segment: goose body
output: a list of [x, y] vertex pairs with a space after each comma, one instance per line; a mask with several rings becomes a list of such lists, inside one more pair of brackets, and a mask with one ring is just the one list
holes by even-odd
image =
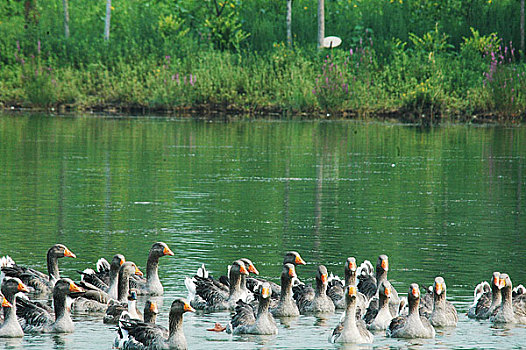
[[359, 344], [364, 343], [373, 343], [374, 337], [367, 329], [364, 321], [356, 318], [356, 311], [357, 291], [355, 286], [350, 285], [345, 288], [346, 309], [341, 321], [335, 329], [329, 339], [330, 342], [335, 343], [355, 343]]
[[450, 302], [446, 300], [446, 285], [444, 279], [441, 277], [436, 277], [434, 282], [433, 289], [433, 307], [431, 313], [428, 315], [426, 315], [430, 322], [433, 327], [455, 327], [458, 321], [458, 317], [457, 312], [455, 308]]
[[474, 291], [474, 301], [467, 314], [469, 318], [482, 319], [487, 319], [496, 312], [502, 301], [500, 279], [500, 272], [493, 272], [491, 282], [491, 284], [485, 281], [478, 284]]
[[276, 317], [294, 317], [300, 315], [298, 307], [296, 303], [293, 298], [292, 285], [293, 279], [297, 277], [295, 270], [295, 265], [289, 263], [283, 264], [283, 270], [281, 276], [281, 292], [280, 296], [279, 301], [276, 306], [271, 310], [272, 314]]
[[146, 269], [146, 279], [134, 277], [132, 277], [130, 287], [136, 290], [138, 295], [142, 295], [159, 296], [164, 294], [164, 289], [160, 280], [158, 273], [159, 259], [164, 256], [173, 256], [174, 254], [165, 242], [155, 242], [152, 246], [149, 252]]
[[387, 329], [393, 317], [390, 310], [389, 305], [389, 300], [391, 293], [391, 285], [388, 280], [384, 280], [379, 287], [379, 303], [378, 307], [374, 308], [368, 308], [364, 316], [364, 320], [367, 324], [367, 328], [374, 331], [385, 330]]
[[509, 275], [502, 273], [499, 278], [500, 279], [499, 283], [501, 287], [502, 301], [495, 314], [490, 317], [490, 321], [495, 324], [514, 323], [526, 324], [526, 299], [524, 298], [516, 299], [514, 304], [512, 293], [513, 286]]
[[316, 289], [309, 286], [301, 285], [294, 287], [294, 298], [298, 306], [300, 313], [331, 313], [335, 311], [335, 307], [331, 299], [326, 295], [328, 276], [326, 267], [321, 264], [318, 268], [316, 276]]
[[167, 338], [165, 331], [157, 325], [153, 323], [142, 322], [135, 320], [120, 320], [122, 330], [119, 332], [126, 333], [127, 339], [121, 340], [119, 345], [124, 349], [134, 350], [139, 349], [143, 350], [156, 349], [172, 349], [183, 350], [187, 349], [187, 343], [183, 331], [183, 314], [186, 312], [194, 312], [194, 310], [185, 299], [177, 298], [171, 305], [169, 316], [169, 332]]
[[134, 262], [126, 261], [120, 267], [117, 279], [118, 279], [118, 296], [117, 300], [111, 300], [107, 307], [105, 315], [103, 319], [103, 323], [115, 324], [117, 323], [123, 311], [129, 310], [133, 318], [143, 319], [136, 307], [136, 294], [135, 290], [130, 293], [130, 277], [135, 275], [142, 276], [142, 272], [138, 268]]
[[29, 291], [27, 287], [20, 279], [11, 277], [4, 280], [1, 287], [3, 312], [4, 318], [4, 323], [0, 327], [0, 337], [5, 338], [18, 338], [23, 336], [24, 334], [23, 330], [17, 319], [17, 300], [21, 298], [17, 298], [16, 294], [20, 292], [27, 292]]
[[30, 301], [25, 299], [20, 299], [19, 304], [19, 308], [17, 315], [21, 321], [22, 328], [27, 332], [50, 333], [69, 333], [73, 332], [75, 328], [71, 317], [69, 309], [66, 304], [66, 299], [71, 292], [80, 292], [81, 290], [73, 281], [67, 278], [62, 278], [56, 282], [53, 292], [53, 297], [54, 315]]
[[69, 257], [76, 258], [76, 255], [71, 252], [65, 245], [60, 244], [56, 244], [47, 250], [47, 263], [48, 275], [45, 274], [32, 268], [18, 265], [16, 263], [12, 262], [7, 266], [2, 267], [2, 271], [6, 276], [19, 278], [24, 284], [37, 294], [50, 294], [56, 281], [61, 278], [58, 266], [58, 258]]
[[424, 317], [420, 317], [419, 310], [420, 292], [418, 284], [414, 283], [410, 286], [408, 295], [409, 313], [407, 316], [399, 316], [392, 319], [387, 331], [387, 336], [398, 338], [435, 338], [435, 330], [428, 320]]
[[269, 310], [271, 291], [270, 283], [263, 283], [259, 288], [257, 293], [258, 303], [257, 313], [253, 307], [249, 304], [239, 300], [235, 309], [235, 313], [232, 317], [232, 319], [227, 328], [227, 333], [240, 334], [274, 335], [278, 333], [278, 329], [275, 321]]

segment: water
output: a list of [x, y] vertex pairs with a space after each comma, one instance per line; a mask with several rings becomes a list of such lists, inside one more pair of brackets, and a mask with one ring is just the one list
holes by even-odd
[[[79, 280], [76, 271], [93, 266], [99, 257], [111, 258], [118, 251], [144, 269], [149, 248], [154, 241], [166, 241], [176, 256], [161, 258], [160, 275], [166, 290], [158, 321], [167, 324], [166, 314], [173, 297], [186, 296], [183, 277], [192, 275], [202, 262], [215, 276], [226, 273], [226, 266], [238, 257], [251, 257], [261, 274], [279, 282], [283, 251], [297, 249], [308, 264], [297, 269], [302, 280], [313, 280], [317, 264], [325, 264], [329, 270], [343, 275], [343, 263], [348, 256], [375, 261], [381, 252], [390, 256], [389, 278], [401, 294], [405, 295], [411, 282], [430, 285], [437, 274], [445, 277], [449, 297], [460, 313], [458, 328], [439, 332], [436, 339], [410, 342], [377, 335], [372, 347], [459, 348], [518, 348], [525, 345], [526, 326], [493, 327], [486, 321], [468, 320], [465, 314], [472, 298], [473, 287], [496, 270], [509, 273], [515, 285], [526, 282], [526, 239], [525, 201], [526, 127], [444, 126], [432, 129], [380, 123], [292, 121], [220, 121], [153, 118], [56, 117], [28, 115], [0, 115], [0, 254], [9, 254], [19, 263], [45, 271], [45, 252], [56, 241], [67, 245], [79, 258], [59, 260], [63, 275]], [[326, 341], [341, 313], [324, 320], [303, 316], [288, 325], [281, 325], [276, 337], [243, 337], [205, 331], [216, 322], [227, 323], [229, 313], [185, 314], [185, 331], [190, 349], [242, 349], [265, 348], [296, 349], [339, 349]], [[0, 342], [5, 348], [76, 349], [111, 348], [116, 329], [101, 323], [99, 316], [75, 315], [76, 332], [68, 335], [26, 335], [23, 339]]]

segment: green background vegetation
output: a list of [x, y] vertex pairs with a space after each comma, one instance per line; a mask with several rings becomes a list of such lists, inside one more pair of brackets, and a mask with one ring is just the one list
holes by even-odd
[[333, 50], [317, 51], [317, 0], [294, 0], [292, 22], [293, 48], [286, 46], [286, 0], [203, 0], [113, 0], [110, 41], [105, 41], [103, 35], [106, 0], [69, 0], [70, 37], [65, 39], [62, 0], [7, 0], [0, 3], [0, 103], [6, 106], [52, 107], [63, 106], [74, 109], [109, 108], [160, 110], [233, 110], [243, 112], [335, 113], [347, 116], [380, 115], [434, 123], [444, 118], [470, 120], [475, 115], [517, 121], [524, 117], [526, 102], [526, 69], [518, 49], [520, 38], [519, 19], [520, 1], [516, 0], [326, 0], [326, 35], [340, 35], [344, 44]]

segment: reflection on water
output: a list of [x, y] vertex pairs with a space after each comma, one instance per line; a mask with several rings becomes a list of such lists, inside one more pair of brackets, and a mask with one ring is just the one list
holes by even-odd
[[[144, 269], [149, 246], [156, 241], [166, 241], [176, 255], [160, 259], [160, 275], [166, 289], [158, 322], [167, 324], [166, 313], [174, 296], [186, 296], [184, 277], [193, 274], [202, 262], [216, 277], [226, 273], [226, 266], [241, 256], [251, 257], [261, 274], [279, 283], [283, 251], [297, 249], [308, 264], [296, 270], [302, 280], [312, 281], [318, 264], [325, 264], [330, 271], [343, 275], [343, 263], [348, 256], [375, 261], [381, 252], [390, 256], [389, 278], [403, 295], [411, 281], [429, 286], [437, 274], [445, 277], [449, 297], [459, 309], [460, 319], [457, 329], [440, 331], [436, 339], [413, 343], [376, 334], [373, 348], [405, 347], [421, 349], [461, 347], [510, 348], [523, 346], [526, 327], [492, 328], [486, 321], [471, 321], [464, 315], [471, 301], [473, 287], [496, 270], [509, 273], [515, 285], [526, 282], [525, 197], [526, 128], [450, 126], [424, 130], [410, 126], [375, 123], [337, 122], [278, 122], [262, 121], [212, 122], [158, 118], [127, 118], [16, 116], [0, 116], [0, 222], [1, 254], [10, 254], [17, 262], [45, 271], [45, 251], [55, 242], [65, 243], [79, 258], [59, 260], [62, 275], [80, 279], [75, 271], [94, 266], [99, 257], [111, 258], [118, 251]], [[340, 348], [326, 341], [340, 318], [339, 312], [322, 321], [310, 316], [278, 322], [280, 334], [267, 340], [205, 331], [217, 322], [224, 324], [229, 321], [229, 313], [185, 314], [185, 330], [190, 348], [204, 349], [303, 348]], [[76, 315], [77, 332], [64, 336], [32, 335], [5, 344], [9, 348], [64, 349], [110, 348], [116, 331], [103, 323], [96, 316]]]

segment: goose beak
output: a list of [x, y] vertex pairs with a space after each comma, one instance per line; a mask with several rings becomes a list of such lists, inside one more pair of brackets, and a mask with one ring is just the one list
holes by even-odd
[[270, 295], [270, 289], [265, 287], [263, 288], [262, 289], [262, 294], [263, 298], [268, 298]]
[[414, 287], [411, 292], [414, 297], [417, 298], [420, 296], [420, 292], [418, 288]]
[[387, 297], [389, 297], [391, 294], [391, 289], [387, 287], [388, 288], [385, 288], [384, 292]]
[[163, 250], [163, 254], [166, 255], [174, 256], [174, 254], [172, 250], [169, 250], [171, 249], [167, 247], [169, 246], [165, 246]]
[[184, 311], [187, 312], [195, 312], [195, 310], [190, 304], [186, 303], [184, 303]]
[[119, 264], [122, 265], [125, 261], [125, 259], [121, 259]]
[[24, 284], [25, 283], [19, 282], [17, 288], [18, 291], [21, 292], [29, 292], [29, 291], [28, 287]]
[[357, 295], [356, 294], [356, 287], [354, 286], [350, 286], [349, 288], [348, 295], [351, 296]]
[[3, 307], [7, 307], [11, 308], [12, 306], [12, 304], [4, 297], [2, 297], [2, 301], [1, 306]]
[[295, 264], [298, 265], [306, 265], [306, 262], [300, 257], [302, 256], [297, 255], [295, 259]]
[[64, 257], [67, 257], [76, 258], [76, 255], [72, 252], [66, 247], [64, 251]]
[[506, 280], [504, 279], [499, 279], [499, 283], [498, 288], [501, 289], [506, 286]]
[[244, 275], [248, 275], [249, 273], [245, 267], [245, 266], [240, 265], [240, 273]]
[[143, 276], [143, 274], [135, 264], [135, 275], [142, 276]]
[[381, 261], [381, 267], [386, 271], [388, 271], [388, 261], [384, 259], [384, 260]]
[[437, 295], [441, 295], [441, 294], [443, 291], [443, 287], [441, 283], [437, 283], [435, 286], [435, 291]]
[[258, 271], [253, 264], [250, 264], [248, 267], [248, 271], [257, 275], [259, 275], [259, 272]]
[[156, 302], [151, 302], [150, 304], [150, 308], [149, 308], [151, 312], [156, 313], [158, 313], [158, 309], [157, 304]]
[[349, 265], [348, 267], [350, 271], [356, 271], [357, 268], [356, 263], [355, 263], [351, 261], [350, 263], [349, 261]]
[[498, 287], [499, 285], [500, 280], [499, 279], [497, 276], [494, 276], [493, 280], [493, 284]]
[[327, 278], [328, 278], [327, 274], [322, 274], [321, 276], [321, 280], [324, 284], [327, 283]]
[[289, 273], [288, 273], [291, 278], [296, 278], [297, 276], [294, 269], [289, 269]]
[[83, 292], [84, 290], [80, 287], [75, 284], [76, 283], [71, 282], [69, 286], [69, 291], [72, 292]]

